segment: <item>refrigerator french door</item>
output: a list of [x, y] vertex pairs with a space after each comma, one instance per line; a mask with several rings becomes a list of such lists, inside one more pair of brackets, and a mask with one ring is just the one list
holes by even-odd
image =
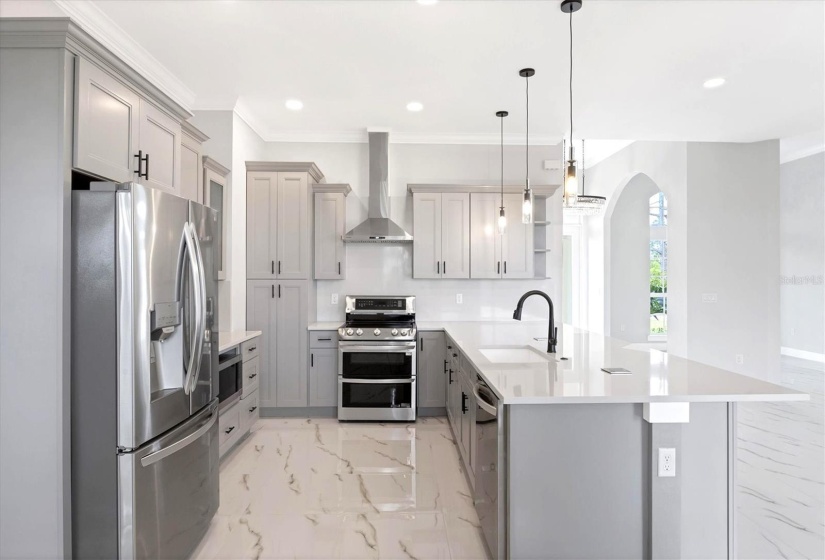
[[217, 323], [217, 273], [214, 254], [220, 243], [217, 211], [163, 191], [138, 184], [93, 183], [91, 190], [72, 193], [72, 365], [71, 390], [72, 430], [72, 536], [74, 558], [186, 558], [201, 540], [218, 505], [217, 340], [212, 331]]

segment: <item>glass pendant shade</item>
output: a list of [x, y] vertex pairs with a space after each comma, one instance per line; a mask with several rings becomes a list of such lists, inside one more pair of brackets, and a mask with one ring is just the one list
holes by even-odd
[[498, 233], [502, 235], [505, 233], [506, 229], [507, 219], [506, 221], [505, 211], [504, 207], [500, 207], [500, 210], [498, 220]]
[[574, 161], [570, 161], [565, 174], [564, 195], [565, 202], [569, 205], [574, 204], [578, 195], [578, 185], [576, 165]]
[[522, 223], [529, 224], [533, 222], [533, 192], [529, 184], [529, 180], [528, 180], [523, 194], [522, 217]]

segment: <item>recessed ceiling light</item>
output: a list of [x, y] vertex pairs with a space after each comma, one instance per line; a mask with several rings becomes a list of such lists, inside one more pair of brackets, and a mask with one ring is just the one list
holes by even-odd
[[423, 110], [423, 104], [419, 102], [409, 102], [406, 107], [408, 111], [415, 112], [419, 112]]
[[303, 103], [299, 100], [295, 99], [291, 99], [286, 101], [285, 105], [287, 109], [294, 111], [300, 111], [303, 107]]
[[417, 0], [417, 3], [421, 5], [428, 6], [437, 4], [438, 0]]
[[716, 88], [721, 86], [725, 83], [725, 79], [721, 77], [716, 77], [718, 78], [713, 78], [708, 80], [704, 82], [703, 86], [708, 89]]

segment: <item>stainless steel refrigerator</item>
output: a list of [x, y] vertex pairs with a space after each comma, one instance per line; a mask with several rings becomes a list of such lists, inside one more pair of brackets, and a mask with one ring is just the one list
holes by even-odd
[[92, 190], [72, 192], [71, 434], [72, 450], [72, 545], [74, 559], [96, 558], [145, 559], [187, 558], [203, 537], [218, 506], [218, 395], [217, 292], [216, 248], [220, 246], [219, 217], [217, 211], [160, 190], [133, 183], [92, 183]]

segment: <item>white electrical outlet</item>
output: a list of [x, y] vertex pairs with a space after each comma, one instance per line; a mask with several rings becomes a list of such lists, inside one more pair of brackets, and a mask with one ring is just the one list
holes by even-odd
[[718, 295], [715, 293], [706, 293], [702, 294], [702, 302], [705, 303], [717, 303], [718, 299]]
[[456, 304], [462, 304], [463, 302], [463, 295], [459, 293], [460, 294], [456, 294]]
[[676, 477], [676, 452], [675, 448], [658, 448], [658, 477]]
[[743, 354], [738, 354], [736, 355], [735, 356], [735, 362], [740, 365], [744, 363], [744, 358]]
[[337, 305], [338, 303], [338, 295], [337, 293], [333, 293], [332, 295], [331, 293], [331, 304], [333, 305]]

